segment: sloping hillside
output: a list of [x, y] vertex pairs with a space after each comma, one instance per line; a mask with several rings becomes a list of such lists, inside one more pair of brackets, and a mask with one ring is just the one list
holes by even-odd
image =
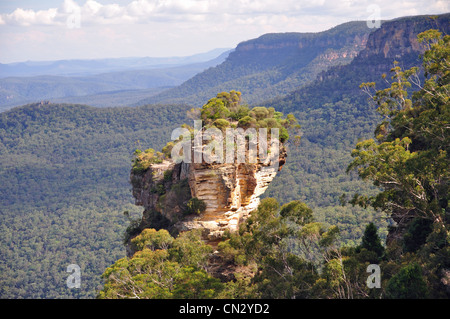
[[[420, 32], [437, 27], [446, 34], [450, 33], [450, 14], [445, 14], [433, 19], [427, 16], [410, 17], [384, 22], [381, 27], [369, 35], [367, 45], [350, 64], [331, 68], [320, 74], [314, 82], [287, 95], [265, 103], [267, 107], [274, 106], [285, 114], [293, 112], [302, 127], [302, 142], [300, 148], [292, 147], [288, 160], [279, 178], [274, 180], [265, 195], [275, 197], [284, 201], [301, 199], [316, 209], [324, 219], [337, 223], [346, 233], [350, 221], [363, 217], [362, 212], [352, 215], [339, 206], [339, 198], [344, 192], [348, 197], [356, 193], [372, 192], [372, 188], [354, 176], [344, 173], [352, 158], [350, 154], [358, 139], [373, 137], [374, 124], [380, 122], [374, 106], [369, 103], [367, 95], [358, 88], [361, 83], [375, 81], [379, 90], [386, 84], [382, 77], [383, 72], [387, 77], [396, 60], [403, 69], [422, 65], [419, 56], [424, 50], [418, 45], [416, 37]], [[377, 223], [385, 225], [385, 221], [379, 220]]]
[[204, 105], [209, 97], [214, 96], [217, 92], [235, 90], [241, 91], [246, 101], [254, 104], [276, 96], [285, 94], [315, 79], [316, 75], [330, 66], [349, 63], [365, 45], [368, 34], [373, 30], [368, 28], [365, 22], [349, 22], [319, 33], [286, 33], [266, 34], [258, 38], [240, 43], [224, 62], [197, 75], [177, 87], [136, 103], [135, 105], [159, 102], [175, 102], [179, 101], [199, 105]]

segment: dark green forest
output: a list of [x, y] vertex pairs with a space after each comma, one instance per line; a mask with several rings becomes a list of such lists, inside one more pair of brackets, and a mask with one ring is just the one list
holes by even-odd
[[[0, 114], [0, 144], [1, 162], [0, 166], [1, 236], [1, 298], [93, 298], [101, 284], [100, 275], [105, 267], [125, 253], [122, 243], [122, 236], [129, 222], [122, 212], [129, 210], [131, 217], [137, 217], [141, 210], [135, 206], [130, 191], [129, 176], [132, 154], [135, 149], [145, 145], [164, 145], [169, 138], [171, 130], [186, 121], [184, 106], [146, 106], [135, 108], [97, 108], [79, 105], [37, 103], [24, 106]], [[73, 262], [81, 266], [83, 284], [80, 290], [69, 290], [66, 285], [66, 267]]]

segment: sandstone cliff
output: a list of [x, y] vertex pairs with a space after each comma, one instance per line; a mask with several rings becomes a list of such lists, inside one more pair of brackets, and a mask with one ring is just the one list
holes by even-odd
[[257, 163], [225, 163], [221, 164], [213, 163], [176, 163], [169, 159], [156, 164], [152, 164], [147, 170], [136, 172], [132, 170], [130, 177], [133, 195], [136, 200], [136, 205], [144, 207], [143, 216], [139, 226], [140, 230], [147, 228], [166, 228], [174, 235], [180, 232], [201, 228], [204, 240], [213, 246], [219, 241], [226, 230], [233, 232], [237, 230], [239, 226], [259, 204], [260, 198], [285, 162], [287, 156], [285, 147], [281, 145], [279, 152], [276, 156], [277, 165], [270, 165], [258, 159]]
[[450, 31], [450, 23], [449, 25], [450, 14], [442, 14], [444, 15], [434, 16], [426, 15], [422, 16], [406, 17], [391, 20], [381, 24], [381, 28], [377, 29], [369, 35], [366, 46], [359, 54], [359, 59], [372, 59], [378, 57], [393, 59], [402, 58], [403, 61], [406, 55], [417, 61], [418, 55], [424, 52], [425, 47], [418, 42], [417, 35], [422, 32], [429, 29], [437, 29], [447, 35]]

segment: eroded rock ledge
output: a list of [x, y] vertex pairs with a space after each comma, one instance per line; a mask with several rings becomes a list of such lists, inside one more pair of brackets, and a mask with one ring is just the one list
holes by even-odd
[[[269, 166], [259, 162], [253, 164], [247, 163], [216, 164], [200, 163], [180, 163], [176, 164], [170, 160], [166, 160], [158, 164], [153, 164], [144, 172], [131, 172], [130, 180], [132, 185], [132, 191], [138, 205], [144, 207], [143, 217], [139, 226], [141, 230], [145, 228], [167, 229], [174, 235], [180, 232], [201, 228], [204, 240], [213, 245], [219, 241], [226, 230], [233, 232], [237, 230], [239, 226], [259, 204], [260, 198], [285, 162], [287, 154], [285, 149], [282, 145], [279, 152], [278, 165]], [[189, 210], [188, 202], [194, 198], [200, 200], [204, 205], [204, 209], [200, 213]]]

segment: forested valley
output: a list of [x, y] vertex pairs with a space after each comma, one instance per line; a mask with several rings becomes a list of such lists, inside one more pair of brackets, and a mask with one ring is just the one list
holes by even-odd
[[[236, 280], [224, 283], [208, 274], [206, 260], [210, 250], [199, 242], [195, 233], [173, 239], [162, 231], [143, 233], [135, 240], [142, 249], [134, 258], [126, 259], [123, 242], [127, 227], [141, 217], [142, 209], [136, 206], [130, 192], [129, 176], [135, 149], [161, 149], [169, 141], [172, 130], [189, 121], [188, 111], [193, 107], [201, 107], [207, 95], [203, 95], [194, 103], [165, 103], [126, 107], [97, 108], [78, 104], [39, 102], [22, 106], [0, 113], [0, 250], [0, 298], [117, 298], [130, 292], [107, 278], [126, 269], [132, 275], [137, 266], [144, 264], [167, 270], [165, 279], [177, 274], [174, 288], [150, 286], [141, 296], [152, 298], [448, 298], [449, 240], [448, 175], [449, 65], [449, 14], [433, 19], [426, 17], [411, 17], [383, 23], [384, 30], [393, 35], [398, 28], [415, 35], [437, 26], [442, 33], [433, 32], [423, 33], [420, 39], [427, 50], [424, 55], [406, 48], [409, 43], [396, 46], [387, 56], [377, 51], [381, 45], [373, 30], [354, 59], [319, 69], [315, 78], [288, 80], [267, 82], [271, 92], [281, 92], [279, 96], [264, 94], [247, 98], [250, 107], [258, 106], [273, 107], [278, 111], [295, 115], [301, 127], [301, 143], [288, 143], [289, 153], [286, 164], [269, 187], [259, 208], [237, 234], [231, 234], [219, 247], [227, 262], [257, 274], [252, 277], [237, 273]], [[380, 264], [382, 271], [382, 289], [368, 289], [365, 285], [367, 264]], [[68, 289], [66, 283], [69, 264], [80, 264], [83, 284], [80, 289]], [[201, 87], [194, 87], [196, 80], [180, 87], [191, 99]], [[397, 189], [386, 183], [386, 177], [399, 180]], [[251, 75], [257, 79], [271, 73], [269, 69]], [[134, 278], [138, 287], [153, 279]], [[214, 90], [229, 91], [227, 84], [214, 86]], [[414, 189], [425, 200], [416, 202]], [[208, 69], [203, 77], [222, 69]], [[250, 79], [245, 90], [252, 91]], [[246, 74], [234, 83], [246, 80]], [[255, 92], [263, 92], [264, 88], [255, 88]], [[387, 158], [391, 166], [382, 164]]]

